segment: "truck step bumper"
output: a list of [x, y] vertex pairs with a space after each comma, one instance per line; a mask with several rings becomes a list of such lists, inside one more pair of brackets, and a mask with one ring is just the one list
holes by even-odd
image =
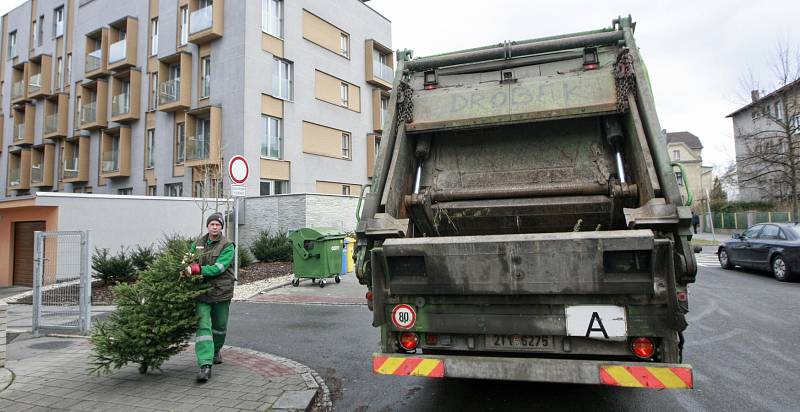
[[491, 357], [384, 354], [375, 353], [372, 360], [373, 370], [376, 374], [438, 378], [446, 377], [503, 380], [588, 384], [593, 384], [656, 389], [691, 389], [693, 385], [692, 365], [683, 364], [621, 362], [563, 359]]

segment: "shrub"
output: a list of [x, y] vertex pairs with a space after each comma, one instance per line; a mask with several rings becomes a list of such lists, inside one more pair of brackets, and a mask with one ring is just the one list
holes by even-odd
[[262, 262], [287, 262], [292, 260], [292, 249], [286, 231], [280, 230], [273, 234], [268, 230], [262, 230], [256, 239], [250, 247], [250, 250], [256, 259]]
[[239, 264], [239, 268], [245, 268], [253, 263], [253, 258], [249, 251], [245, 248], [241, 248], [237, 247], [238, 253]]
[[106, 247], [102, 249], [96, 249], [92, 259], [92, 268], [95, 272], [93, 276], [102, 281], [104, 285], [120, 283], [128, 283], [135, 279], [136, 275], [136, 268], [127, 253], [127, 250], [122, 247], [116, 255], [111, 255]]
[[152, 246], [147, 246], [145, 247], [138, 245], [130, 255], [130, 259], [132, 263], [138, 272], [143, 272], [153, 262], [156, 257], [156, 254]]

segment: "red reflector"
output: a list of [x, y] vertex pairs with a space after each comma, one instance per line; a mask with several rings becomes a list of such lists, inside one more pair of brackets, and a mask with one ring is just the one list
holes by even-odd
[[434, 334], [426, 334], [426, 344], [429, 345], [437, 345], [438, 341], [438, 336]]
[[599, 64], [595, 64], [597, 63], [593, 64], [584, 64], [584, 66], [583, 66], [585, 70], [594, 70], [599, 68]]
[[433, 84], [429, 84], [425, 85], [424, 89], [427, 90], [432, 90], [436, 88], [437, 87]]
[[678, 291], [677, 294], [677, 299], [682, 302], [688, 301], [687, 300], [687, 293], [684, 291]]
[[653, 356], [655, 349], [653, 342], [649, 338], [643, 337], [639, 337], [634, 339], [631, 343], [631, 350], [633, 354], [640, 358], [649, 358]]
[[372, 291], [368, 291], [365, 297], [367, 301], [372, 301], [373, 299], [373, 293]]
[[400, 335], [399, 342], [401, 347], [406, 350], [416, 350], [419, 341], [417, 333], [405, 332]]

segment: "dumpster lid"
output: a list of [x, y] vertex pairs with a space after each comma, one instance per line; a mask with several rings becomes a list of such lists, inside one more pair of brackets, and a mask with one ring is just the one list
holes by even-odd
[[346, 236], [346, 232], [335, 228], [317, 227], [312, 227], [308, 228], [302, 228], [295, 231], [288, 236], [300, 240], [314, 240], [337, 239], [341, 239]]

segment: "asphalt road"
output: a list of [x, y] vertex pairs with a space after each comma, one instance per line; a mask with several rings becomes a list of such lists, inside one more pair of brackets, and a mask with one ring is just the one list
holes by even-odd
[[447, 411], [452, 410], [517, 411], [569, 409], [621, 411], [636, 410], [756, 410], [797, 411], [800, 404], [800, 300], [800, 283], [779, 283], [767, 274], [739, 270], [727, 272], [714, 263], [713, 256], [702, 256], [697, 284], [690, 286], [690, 325], [686, 333], [685, 361], [694, 367], [695, 389], [690, 391], [660, 391], [596, 386], [467, 380], [408, 378], [373, 375], [370, 370], [370, 354], [378, 348], [378, 332], [370, 326], [370, 312], [363, 306], [344, 306], [266, 303], [238, 303], [233, 305], [228, 335], [230, 344], [264, 351], [291, 358], [311, 366], [324, 376], [332, 392], [336, 411]]

